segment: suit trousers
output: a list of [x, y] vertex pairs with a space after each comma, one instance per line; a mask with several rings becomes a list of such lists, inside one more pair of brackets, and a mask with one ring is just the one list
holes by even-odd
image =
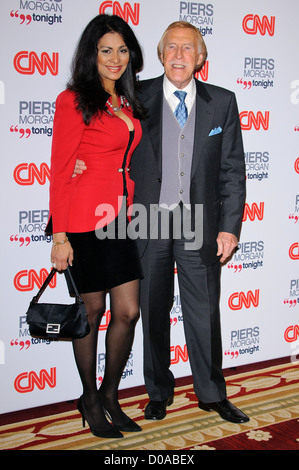
[[194, 388], [197, 398], [203, 402], [215, 402], [223, 400], [226, 396], [226, 386], [222, 371], [222, 349], [219, 304], [220, 286], [220, 262], [207, 266], [203, 264], [200, 257], [199, 250], [186, 250], [187, 239], [182, 238], [175, 238], [171, 235], [166, 239], [150, 239], [146, 249], [141, 259], [144, 277], [141, 283], [141, 293], [140, 300], [144, 339], [144, 371], [145, 385], [150, 399], [157, 401], [165, 400], [174, 393], [175, 380], [170, 368], [170, 312], [173, 304], [174, 294], [174, 264], [176, 261], [184, 329]]

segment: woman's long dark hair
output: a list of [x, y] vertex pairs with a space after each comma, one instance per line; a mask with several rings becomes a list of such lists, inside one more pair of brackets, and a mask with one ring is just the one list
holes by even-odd
[[120, 34], [129, 50], [130, 59], [126, 69], [122, 76], [116, 83], [116, 94], [125, 96], [132, 108], [134, 116], [139, 119], [144, 118], [146, 113], [142, 105], [136, 96], [136, 74], [143, 68], [143, 58], [140, 46], [133, 32], [126, 22], [118, 16], [102, 14], [95, 17], [87, 26], [83, 32], [78, 44], [73, 60], [71, 78], [67, 86], [68, 89], [74, 91], [77, 95], [77, 107], [82, 113], [85, 124], [90, 124], [92, 117], [106, 109], [105, 104], [109, 95], [105, 91], [99, 78], [97, 65], [98, 43], [101, 37], [107, 33], [114, 32]]

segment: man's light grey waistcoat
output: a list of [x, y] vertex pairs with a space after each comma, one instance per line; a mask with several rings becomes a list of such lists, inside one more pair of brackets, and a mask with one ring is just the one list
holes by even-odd
[[162, 161], [162, 181], [159, 205], [165, 204], [169, 207], [182, 201], [185, 204], [190, 204], [190, 177], [192, 160], [194, 136], [195, 120], [195, 104], [192, 108], [184, 127], [182, 129], [177, 121], [173, 112], [164, 96], [163, 104]]

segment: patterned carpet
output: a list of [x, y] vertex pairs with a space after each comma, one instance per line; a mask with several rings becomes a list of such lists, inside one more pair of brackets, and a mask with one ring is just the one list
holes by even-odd
[[125, 433], [124, 439], [100, 439], [92, 436], [88, 428], [83, 429], [79, 414], [76, 409], [0, 426], [0, 450], [103, 450], [112, 452], [123, 451], [180, 451], [193, 452], [197, 450], [299, 450], [299, 370], [298, 363], [288, 363], [226, 377], [228, 395], [232, 402], [250, 416], [250, 422], [239, 425], [224, 421], [214, 412], [204, 412], [197, 407], [197, 401], [191, 384], [176, 387], [174, 403], [168, 409], [167, 417], [161, 421], [148, 421], [143, 419], [143, 411], [148, 399], [146, 394], [121, 399], [122, 409], [142, 427], [144, 431], [137, 433]]

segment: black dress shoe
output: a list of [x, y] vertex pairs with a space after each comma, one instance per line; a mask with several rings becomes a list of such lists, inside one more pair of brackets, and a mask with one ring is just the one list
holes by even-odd
[[145, 419], [160, 420], [162, 420], [166, 415], [166, 407], [171, 405], [173, 402], [173, 394], [166, 399], [167, 400], [160, 401], [156, 401], [150, 400], [145, 409]]
[[203, 403], [199, 401], [198, 405], [202, 410], [210, 412], [211, 411], [215, 411], [225, 420], [235, 423], [244, 423], [249, 421], [249, 417], [235, 406], [234, 406], [227, 398], [219, 402], [211, 403]]

